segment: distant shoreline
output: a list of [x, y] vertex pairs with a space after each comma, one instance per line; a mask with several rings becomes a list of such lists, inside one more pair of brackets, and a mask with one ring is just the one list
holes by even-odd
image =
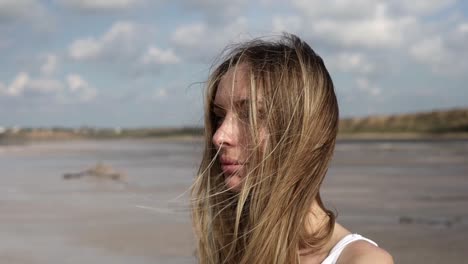
[[[205, 138], [201, 135], [177, 135], [155, 136], [139, 136], [103, 137], [63, 136], [55, 137], [51, 135], [48, 137], [28, 137], [20, 136], [16, 137], [12, 136], [5, 138], [0, 137], [0, 146], [11, 145], [21, 145], [34, 143], [38, 143], [74, 141], [90, 141], [127, 140], [138, 140], [177, 141], [187, 141], [194, 142], [198, 141], [202, 142]], [[468, 133], [449, 133], [439, 134], [417, 133], [339, 133], [337, 137], [337, 142], [348, 141], [373, 141], [377, 140], [388, 141], [440, 141], [463, 140], [468, 140]]]
[[[468, 108], [417, 113], [383, 116], [372, 116], [361, 118], [344, 118], [339, 121], [339, 127], [338, 140], [463, 140], [468, 139]], [[98, 140], [119, 139], [150, 139], [189, 140], [202, 139], [204, 132], [203, 127], [156, 128], [95, 128], [91, 127], [71, 128], [60, 127], [44, 128], [6, 128], [0, 127], [0, 145], [11, 144], [21, 144], [25, 142], [52, 141], [62, 141], [82, 139]]]
[[337, 139], [340, 140], [468, 140], [468, 133], [407, 133], [339, 133]]

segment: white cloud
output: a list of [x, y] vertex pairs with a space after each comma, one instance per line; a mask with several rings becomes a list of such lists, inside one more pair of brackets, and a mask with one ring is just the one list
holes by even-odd
[[67, 75], [66, 80], [68, 91], [64, 89], [65, 85], [61, 80], [49, 78], [31, 78], [27, 72], [20, 72], [8, 86], [0, 82], [0, 95], [11, 97], [21, 97], [19, 96], [27, 97], [31, 96], [34, 97], [39, 95], [42, 96], [51, 96], [56, 99], [71, 101], [75, 101], [88, 102], [96, 98], [97, 94], [97, 90], [93, 87], [78, 74], [71, 74]]
[[155, 90], [153, 94], [153, 99], [155, 100], [159, 100], [167, 97], [168, 93], [167, 95], [167, 90], [163, 88], [159, 88]]
[[468, 34], [468, 22], [464, 22], [466, 23], [460, 23], [457, 28], [458, 33], [463, 34]]
[[322, 38], [342, 46], [353, 46], [369, 48], [384, 47], [397, 47], [402, 45], [405, 38], [404, 34], [407, 29], [416, 24], [416, 19], [408, 16], [404, 17], [394, 18], [387, 15], [387, 7], [384, 5], [379, 5], [375, 10], [373, 16], [360, 19], [344, 20], [340, 20], [328, 18], [324, 18], [312, 23], [311, 28], [311, 32], [314, 36]]
[[21, 95], [25, 89], [29, 81], [29, 76], [28, 74], [24, 72], [19, 72], [21, 73], [18, 73], [14, 80], [8, 86], [4, 84], [0, 85], [0, 94], [6, 95], [9, 96], [13, 96], [13, 97]]
[[126, 39], [133, 36], [136, 31], [136, 26], [134, 23], [127, 21], [118, 21], [113, 24], [109, 31], [104, 34], [101, 40], [103, 42], [107, 43], [112, 42], [117, 40]]
[[373, 0], [293, 0], [292, 3], [296, 8], [302, 12], [308, 17], [312, 18], [327, 17], [334, 17], [339, 19], [348, 18], [352, 18], [356, 19], [359, 18], [366, 17], [374, 12], [378, 2]]
[[384, 1], [366, 0], [294, 0], [293, 5], [299, 10], [311, 18], [321, 18], [325, 17], [348, 20], [351, 19], [361, 19], [366, 18], [373, 14], [381, 5], [387, 6], [389, 12], [397, 16], [406, 15], [427, 15], [441, 11], [453, 5], [458, 1], [454, 0], [415, 0], [411, 1], [403, 0]]
[[46, 93], [57, 93], [62, 91], [63, 89], [63, 85], [61, 81], [54, 79], [32, 79], [28, 82], [27, 86], [28, 90], [39, 93], [43, 94]]
[[356, 83], [357, 87], [359, 90], [368, 94], [375, 97], [381, 94], [381, 88], [371, 82], [368, 78], [364, 77], [360, 77], [356, 79]]
[[69, 53], [70, 57], [76, 60], [84, 60], [88, 59], [97, 58], [101, 51], [101, 45], [98, 40], [97, 40], [93, 38], [87, 38], [85, 39], [80, 39], [73, 42], [69, 48]]
[[52, 75], [57, 71], [58, 65], [58, 56], [54, 54], [49, 54], [45, 55], [45, 61], [43, 65], [41, 66], [40, 70], [43, 75], [47, 75], [48, 76]]
[[114, 23], [108, 31], [99, 38], [89, 37], [77, 40], [72, 43], [69, 48], [69, 56], [75, 60], [93, 60], [117, 54], [117, 56], [124, 56], [129, 54], [136, 48], [133, 42], [137, 40], [138, 26], [131, 22], [125, 21], [119, 21]]
[[355, 52], [341, 52], [341, 53], [327, 57], [326, 60], [327, 64], [331, 69], [335, 69], [344, 72], [348, 72], [366, 74], [370, 74], [374, 72], [376, 67], [364, 54]]
[[437, 64], [442, 63], [448, 52], [445, 48], [442, 39], [439, 35], [434, 37], [422, 40], [415, 44], [410, 48], [410, 54], [414, 56], [418, 60], [432, 63]]
[[153, 46], [150, 46], [145, 53], [141, 58], [141, 62], [144, 64], [176, 64], [180, 62], [180, 58], [176, 55], [172, 49], [163, 50]]
[[162, 49], [153, 44], [149, 44], [153, 38], [154, 30], [147, 25], [134, 23], [130, 21], [116, 21], [108, 30], [98, 37], [89, 37], [76, 40], [68, 47], [68, 55], [72, 60], [80, 62], [111, 64], [113, 70], [124, 72], [133, 77], [149, 73], [153, 74], [160, 71], [162, 65], [172, 64], [176, 64], [183, 60], [178, 55], [173, 48]]
[[102, 11], [109, 10], [123, 10], [136, 7], [140, 5], [146, 1], [140, 0], [56, 0], [61, 4], [67, 7], [75, 9], [84, 10], [98, 10]]
[[301, 31], [303, 23], [301, 17], [294, 15], [290, 15], [292, 16], [277, 16], [273, 17], [272, 24], [272, 28], [273, 32], [281, 32], [296, 33], [300, 31]]
[[[304, 37], [334, 51], [339, 50], [352, 50], [362, 54], [369, 54], [369, 59], [349, 54], [345, 56], [336, 55], [327, 60], [333, 68], [346, 72], [352, 72], [367, 75], [373, 72], [381, 71], [383, 67], [397, 64], [396, 57], [400, 56], [404, 57], [408, 55], [416, 61], [430, 66], [433, 72], [447, 74], [468, 72], [468, 51], [465, 46], [468, 41], [468, 24], [456, 13], [443, 14], [456, 4], [457, 0], [422, 0], [408, 1], [404, 0], [386, 1], [362, 0], [294, 0], [293, 5], [300, 16], [292, 20], [297, 25], [300, 20]], [[287, 28], [285, 19], [272, 22], [274, 28]], [[432, 18], [428, 21], [426, 15], [442, 14], [444, 19]], [[377, 58], [381, 63], [377, 64], [369, 62]]]
[[193, 23], [186, 25], [181, 26], [175, 29], [174, 33], [172, 35], [172, 39], [175, 44], [182, 46], [195, 46], [199, 45], [202, 41], [202, 37], [207, 34], [207, 24], [200, 22], [196, 22], [198, 23]]
[[248, 4], [248, 0], [235, 0], [237, 1], [229, 0], [200, 0], [194, 1], [178, 0], [186, 10], [188, 10], [192, 13], [194, 12], [203, 14], [206, 21], [213, 25], [221, 23], [229, 23], [233, 19], [245, 12]]
[[78, 96], [79, 100], [83, 102], [87, 102], [91, 101], [95, 99], [97, 95], [97, 90], [91, 86], [90, 86], [88, 82], [81, 77], [80, 75], [76, 74], [71, 74], [67, 75], [66, 79], [68, 86], [70, 92], [75, 95]]
[[72, 92], [76, 92], [85, 87], [89, 86], [87, 82], [81, 78], [82, 77], [77, 74], [71, 74], [67, 76], [67, 81], [69, 89]]
[[248, 32], [248, 22], [246, 18], [240, 17], [225, 25], [210, 25], [202, 22], [192, 23], [178, 27], [171, 36], [171, 40], [175, 47], [178, 54], [182, 54], [186, 57], [199, 61], [207, 62], [207, 60], [211, 60], [213, 56], [220, 52], [223, 47], [230, 43], [236, 42], [247, 38], [246, 32]]
[[410, 1], [404, 0], [400, 0], [398, 1], [394, 1], [393, 4], [398, 6], [395, 8], [400, 8], [407, 12], [415, 14], [431, 14], [442, 10], [456, 3], [456, 0], [414, 0]]
[[447, 32], [439, 32], [432, 35], [434, 36], [419, 40], [409, 47], [409, 53], [413, 59], [419, 62], [430, 66], [433, 72], [441, 74], [466, 74], [468, 71], [468, 50], [466, 47], [466, 43], [468, 43], [468, 24], [465, 22], [461, 22], [456, 25], [451, 27], [453, 28]]
[[[418, 27], [420, 22], [417, 15], [406, 10], [399, 1], [388, 2], [369, 0], [295, 0], [291, 3], [300, 16], [293, 24], [297, 24], [299, 20], [304, 33], [309, 38], [323, 42], [327, 45], [336, 47], [371, 48], [398, 48], [407, 44], [408, 36]], [[278, 27], [279, 21], [274, 21], [274, 27]]]
[[7, 94], [14, 96], [20, 95], [22, 93], [26, 86], [29, 81], [29, 77], [27, 73], [23, 72], [20, 72], [10, 85], [7, 90]]
[[2, 84], [0, 86], [0, 95], [4, 95], [14, 97], [22, 96], [27, 93], [42, 94], [55, 94], [60, 93], [63, 89], [63, 85], [61, 81], [54, 79], [43, 78], [35, 79], [31, 78], [28, 73], [24, 72], [20, 72], [13, 80], [9, 86]]
[[12, 21], [25, 20], [29, 20], [41, 17], [45, 15], [46, 10], [39, 1], [35, 0], [0, 0], [0, 21]]

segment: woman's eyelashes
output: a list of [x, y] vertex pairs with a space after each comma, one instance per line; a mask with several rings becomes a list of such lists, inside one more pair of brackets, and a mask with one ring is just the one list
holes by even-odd
[[[233, 118], [243, 124], [248, 124], [251, 117], [249, 109], [236, 109], [233, 113]], [[220, 108], [216, 107], [212, 110], [212, 114], [214, 118], [214, 121], [217, 127], [221, 126], [225, 119], [227, 115], [225, 111]], [[260, 121], [264, 119], [265, 117], [265, 113], [263, 110], [259, 110], [256, 114], [256, 118]]]
[[219, 111], [213, 111], [212, 114], [213, 114], [215, 123], [218, 128], [222, 123], [224, 121], [225, 115], [224, 113], [220, 113]]
[[249, 117], [249, 112], [247, 108], [247, 110], [245, 109], [241, 109], [239, 110], [238, 110], [237, 114], [238, 118], [242, 121], [248, 121]]

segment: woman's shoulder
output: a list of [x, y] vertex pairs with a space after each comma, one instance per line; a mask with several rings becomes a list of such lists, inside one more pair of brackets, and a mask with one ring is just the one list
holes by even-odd
[[345, 247], [338, 260], [337, 264], [385, 264], [394, 264], [393, 259], [391, 255], [387, 251], [364, 240], [359, 240], [351, 243]]

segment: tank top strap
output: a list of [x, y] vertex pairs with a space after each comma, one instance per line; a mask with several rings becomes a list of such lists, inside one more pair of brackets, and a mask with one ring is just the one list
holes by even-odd
[[358, 234], [348, 234], [337, 243], [331, 250], [328, 256], [327, 257], [321, 264], [336, 264], [337, 261], [341, 253], [347, 245], [355, 241], [362, 240], [364, 240], [376, 246], [379, 246], [375, 242]]

